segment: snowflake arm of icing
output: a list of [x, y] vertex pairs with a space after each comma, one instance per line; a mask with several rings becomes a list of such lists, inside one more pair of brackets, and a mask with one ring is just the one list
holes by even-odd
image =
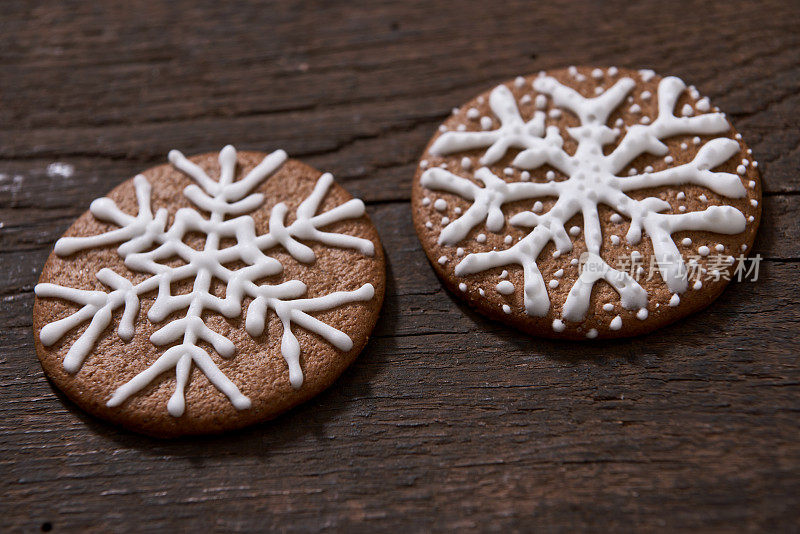
[[681, 93], [686, 87], [685, 83], [677, 77], [665, 77], [658, 85], [658, 117], [648, 125], [634, 125], [629, 127], [626, 135], [615, 150], [605, 158], [609, 172], [616, 174], [643, 152], [661, 156], [667, 154], [668, 148], [660, 139], [682, 134], [708, 135], [722, 133], [729, 130], [730, 126], [723, 113], [709, 113], [693, 117], [678, 117], [673, 114], [675, 105]]
[[513, 94], [505, 85], [499, 85], [490, 93], [489, 106], [502, 124], [498, 129], [484, 132], [447, 132], [438, 137], [431, 147], [430, 152], [436, 155], [447, 155], [455, 152], [488, 147], [479, 162], [483, 165], [490, 165], [497, 162], [511, 148], [535, 150], [527, 153], [527, 157], [522, 157], [523, 151], [514, 161], [514, 165], [523, 168], [531, 168], [529, 159], [534, 154], [546, 154], [545, 160], [561, 170], [568, 166], [570, 158], [561, 149], [563, 142], [556, 127], [545, 130], [545, 114], [540, 111], [535, 112], [533, 118], [526, 123], [522, 119]]
[[558, 194], [559, 185], [555, 183], [508, 183], [494, 174], [485, 166], [475, 171], [475, 178], [483, 183], [485, 187], [480, 187], [472, 182], [443, 169], [433, 168], [424, 172], [421, 178], [421, 184], [430, 189], [453, 193], [473, 202], [472, 206], [460, 217], [444, 228], [439, 237], [439, 244], [452, 245], [465, 238], [471, 229], [485, 221], [488, 229], [493, 232], [498, 232], [503, 228], [505, 221], [501, 206], [507, 202]]
[[[351, 338], [343, 332], [306, 313], [332, 309], [347, 303], [372, 300], [374, 293], [374, 287], [368, 283], [353, 291], [331, 293], [320, 297], [290, 300], [282, 300], [274, 291], [274, 286], [252, 287], [251, 294], [255, 297], [248, 308], [246, 318], [246, 330], [253, 337], [261, 335], [265, 329], [267, 309], [273, 309], [284, 327], [281, 344], [281, 352], [289, 368], [291, 385], [296, 389], [301, 387], [304, 379], [299, 360], [301, 352], [299, 343], [291, 328], [292, 322], [321, 336], [338, 349], [344, 351], [349, 351], [354, 346]], [[305, 287], [301, 293], [305, 292]]]
[[[280, 244], [297, 260], [308, 263], [315, 259], [312, 250], [298, 239], [315, 241], [332, 246], [354, 249], [366, 255], [374, 255], [374, 244], [367, 239], [319, 230], [326, 225], [364, 215], [364, 204], [356, 198], [320, 214], [315, 214], [333, 182], [331, 174], [322, 174], [311, 194], [298, 207], [296, 220], [287, 227], [284, 222], [288, 209], [283, 203], [274, 206], [270, 219], [270, 233], [256, 236], [254, 219], [246, 214], [262, 205], [264, 196], [251, 191], [282, 165], [287, 156], [282, 150], [271, 153], [242, 179], [234, 181], [237, 158], [235, 149], [228, 145], [219, 153], [220, 177], [217, 182], [177, 151], [170, 151], [169, 158], [173, 165], [194, 180], [183, 192], [194, 205], [210, 213], [208, 218], [186, 207], [177, 211], [172, 226], [166, 231], [167, 211], [162, 209], [153, 218], [150, 206], [150, 185], [141, 174], [134, 179], [139, 211], [137, 218], [121, 212], [110, 199], [99, 199], [92, 204], [92, 214], [122, 227], [96, 236], [60, 239], [55, 248], [58, 255], [70, 254], [79, 250], [123, 242], [118, 251], [129, 269], [152, 275], [136, 285], [108, 269], [102, 269], [96, 277], [113, 290], [108, 293], [73, 289], [51, 284], [39, 284], [35, 289], [37, 296], [62, 298], [84, 306], [72, 315], [43, 327], [39, 337], [47, 347], [87, 320], [91, 324], [70, 349], [63, 363], [67, 372], [76, 373], [119, 307], [125, 306], [117, 333], [125, 341], [132, 339], [140, 295], [158, 289], [157, 297], [148, 312], [148, 319], [154, 324], [183, 309], [186, 316], [169, 322], [149, 337], [151, 342], [158, 346], [181, 341], [163, 353], [153, 364], [117, 389], [107, 403], [118, 407], [162, 373], [175, 368], [177, 386], [167, 405], [170, 415], [181, 416], [185, 409], [185, 388], [194, 363], [217, 389], [226, 394], [237, 409], [249, 408], [250, 400], [223, 374], [207, 352], [196, 344], [207, 341], [222, 358], [234, 357], [235, 347], [229, 339], [209, 328], [201, 317], [206, 309], [230, 318], [240, 316], [243, 297], [250, 296], [260, 303], [247, 317], [248, 331], [253, 331], [259, 305], [266, 302], [261, 315], [262, 324], [267, 307], [274, 309], [285, 326], [281, 349], [290, 367], [290, 383], [299, 388], [303, 380], [299, 362], [299, 345], [290, 328], [293, 322], [322, 336], [340, 350], [349, 350], [353, 343], [347, 335], [321, 322], [306, 313], [334, 308], [351, 302], [370, 300], [375, 292], [370, 283], [353, 292], [338, 292], [310, 299], [299, 299], [307, 291], [304, 283], [294, 280], [275, 285], [255, 285], [255, 281], [282, 272], [282, 264], [263, 252]], [[204, 248], [198, 251], [182, 241], [190, 231], [206, 235]], [[173, 296], [170, 284], [194, 277], [192, 292]], [[216, 278], [227, 284], [224, 299], [210, 293], [212, 279]], [[177, 255], [185, 264], [173, 268], [161, 262]], [[233, 270], [223, 265], [235, 261], [245, 261], [246, 267]], [[236, 238], [236, 245], [224, 248], [219, 246], [223, 238]]]
[[668, 185], [695, 184], [705, 187], [719, 194], [732, 198], [743, 198], [746, 194], [746, 190], [739, 177], [735, 174], [719, 172], [713, 172], [709, 170], [720, 165], [739, 152], [739, 144], [734, 140], [727, 138], [716, 138], [702, 146], [692, 162], [653, 173], [645, 173], [627, 177], [617, 178], [615, 185], [621, 191], [625, 192], [644, 188]]
[[154, 217], [151, 208], [151, 186], [143, 175], [136, 175], [133, 181], [139, 210], [138, 215], [134, 217], [121, 211], [112, 200], [104, 197], [94, 200], [90, 206], [90, 211], [97, 219], [115, 224], [120, 228], [96, 236], [80, 237], [64, 237], [58, 240], [54, 249], [55, 253], [60, 256], [67, 256], [81, 250], [124, 242], [117, 251], [123, 258], [133, 251], [143, 250], [157, 242], [163, 233], [167, 220], [167, 211], [161, 208]]
[[109, 293], [98, 291], [74, 289], [47, 283], [39, 284], [35, 287], [35, 293], [39, 298], [55, 297], [62, 298], [83, 306], [80, 310], [64, 318], [44, 326], [40, 333], [40, 340], [44, 346], [51, 346], [59, 340], [68, 332], [90, 319], [89, 327], [70, 348], [62, 364], [67, 372], [74, 373], [80, 368], [85, 358], [93, 348], [97, 338], [109, 325], [114, 311], [124, 304], [124, 311], [117, 331], [120, 338], [128, 342], [135, 333], [134, 322], [139, 310], [139, 300], [133, 284], [110, 269], [104, 268], [97, 273], [96, 278], [113, 290]]

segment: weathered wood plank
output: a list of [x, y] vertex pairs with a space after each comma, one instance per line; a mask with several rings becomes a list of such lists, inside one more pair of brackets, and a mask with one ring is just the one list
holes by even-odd
[[[373, 2], [367, 8], [347, 2], [226, 3], [210, 1], [142, 2], [5, 2], [0, 20], [0, 381], [0, 531], [209, 530], [449, 530], [634, 531], [646, 530], [794, 531], [800, 519], [800, 339], [800, 176], [800, 72], [796, 1], [648, 2], [487, 3]], [[390, 269], [384, 313], [364, 354], [328, 392], [273, 422], [226, 436], [165, 442], [125, 433], [86, 416], [50, 388], [35, 357], [31, 327], [32, 288], [53, 242], [90, 201], [145, 167], [162, 162], [171, 147], [190, 153], [216, 150], [229, 141], [244, 149], [286, 148], [290, 153], [334, 174], [352, 193], [365, 199], [383, 237]], [[764, 175], [764, 218], [754, 252], [764, 256], [759, 282], [733, 283], [711, 308], [646, 337], [605, 343], [563, 343], [526, 337], [473, 312], [442, 289], [417, 242], [406, 203], [417, 156], [449, 109], [502, 79], [543, 68], [594, 63], [652, 68], [688, 79], [730, 115], [754, 151]], [[57, 161], [75, 166], [70, 178], [47, 175], [47, 165]]]

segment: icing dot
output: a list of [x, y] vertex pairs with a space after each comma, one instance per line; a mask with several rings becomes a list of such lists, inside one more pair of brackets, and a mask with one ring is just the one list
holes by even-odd
[[642, 81], [647, 82], [651, 80], [655, 75], [655, 71], [648, 69], [643, 69], [638, 71], [639, 74], [642, 80]]
[[431, 229], [433, 228], [433, 224], [429, 221], [425, 223], [426, 228]]
[[463, 256], [465, 253], [464, 249], [460, 247], [458, 247], [456, 251], [457, 256]]
[[753, 161], [751, 164], [754, 168], [759, 166], [757, 161]]
[[602, 87], [596, 87], [594, 91], [596, 95], [599, 95], [603, 93], [604, 92], [604, 88]]
[[442, 162], [444, 163], [439, 164], [439, 167], [443, 169], [445, 169], [449, 166], [448, 165], [446, 162]]
[[430, 205], [431, 202], [429, 198], [428, 197], [424, 197], [421, 202], [422, 206], [426, 206]]
[[725, 246], [721, 244], [717, 244], [714, 249], [718, 252], [722, 252], [725, 250]]
[[750, 215], [752, 216], [748, 216], [748, 222], [753, 222], [754, 220], [754, 216]]
[[628, 173], [629, 176], [633, 176], [637, 174], [637, 172], [638, 172], [636, 168], [631, 168]]
[[503, 312], [507, 314], [509, 314], [511, 313], [511, 309], [509, 305], [505, 304], [502, 307]]
[[534, 100], [534, 104], [537, 109], [543, 109], [546, 107], [547, 103], [547, 99], [545, 95], [541, 94], [540, 94], [536, 96]]
[[561, 278], [564, 274], [564, 270], [562, 269], [557, 269], [559, 270], [555, 271], [554, 276], [557, 278]]
[[459, 284], [459, 290], [462, 292], [466, 292], [467, 290], [467, 285], [463, 282]]
[[569, 231], [569, 233], [573, 236], [577, 236], [580, 232], [580, 227], [576, 226], [572, 226]]
[[643, 116], [642, 118], [641, 116], [640, 122], [643, 124], [649, 124], [651, 120], [648, 116]]
[[438, 262], [440, 265], [444, 265], [448, 260], [449, 259], [445, 256], [441, 256], [438, 260]]
[[556, 258], [560, 257], [561, 253], [559, 250], [555, 250], [552, 254], [553, 259], [554, 258]]
[[673, 163], [674, 159], [673, 157], [668, 155], [668, 156], [665, 157], [664, 160], [665, 163], [669, 164]]
[[476, 236], [476, 241], [480, 243], [485, 243], [487, 239], [486, 235], [482, 233], [481, 233]]
[[454, 210], [454, 212], [456, 215], [460, 215], [462, 213], [462, 209], [459, 207], [455, 207]]
[[748, 186], [751, 188], [755, 188], [756, 182], [751, 180], [751, 181], [748, 182]]
[[704, 202], [707, 202], [708, 199], [706, 195], [704, 194], [702, 194], [698, 196], [698, 199]]
[[559, 319], [555, 319], [552, 324], [552, 327], [555, 332], [563, 332], [565, 328], [565, 325], [562, 320]]
[[483, 288], [479, 288], [478, 291], [480, 296], [484, 297], [485, 295], [485, 290], [484, 292]]
[[446, 132], [448, 130], [447, 126], [446, 126], [442, 124], [438, 128], [440, 132]]
[[610, 238], [610, 240], [613, 245], [619, 245], [621, 241], [620, 237], [616, 235], [611, 235]]
[[456, 127], [457, 131], [466, 131], [466, 125], [462, 124], [461, 124]]
[[642, 254], [637, 250], [633, 250], [630, 255], [632, 260], [637, 261], [641, 259], [642, 258]]
[[467, 111], [466, 115], [468, 119], [474, 120], [478, 119], [480, 115], [479, 111], [475, 108], [471, 108]]
[[641, 308], [637, 313], [636, 315], [637, 319], [642, 320], [648, 319], [647, 318], [649, 314], [648, 310], [646, 308]]
[[529, 181], [531, 176], [529, 171], [523, 171], [520, 173], [520, 177], [522, 181]]
[[686, 246], [690, 246], [692, 244], [692, 240], [690, 238], [686, 237], [681, 241], [682, 245]]
[[601, 79], [603, 76], [603, 72], [601, 69], [597, 68], [593, 70], [592, 69], [591, 76], [595, 79]]
[[646, 90], [645, 90], [640, 95], [643, 100], [649, 100], [651, 97], [651, 92]]
[[617, 213], [613, 213], [610, 218], [611, 222], [615, 223], [619, 223], [622, 221], [622, 217]]
[[681, 212], [685, 212], [687, 208], [685, 208], [687, 207], [682, 205], [678, 207], [678, 210]]
[[676, 199], [681, 200], [685, 199], [686, 197], [685, 193], [684, 192], [680, 192], [676, 195]]
[[505, 167], [503, 173], [507, 176], [512, 176], [514, 172], [514, 170], [510, 167]]
[[634, 113], [639, 113], [641, 112], [641, 108], [638, 104], [634, 104], [629, 107], [629, 112]]
[[428, 167], [429, 165], [429, 164], [428, 160], [421, 160], [420, 163], [420, 167], [424, 169]]
[[511, 295], [514, 291], [514, 287], [512, 283], [507, 280], [504, 280], [497, 284], [496, 289], [499, 293], [505, 295]]
[[525, 83], [525, 79], [521, 76], [517, 76], [514, 81], [514, 85], [518, 88], [521, 88]]
[[445, 226], [449, 224], [450, 222], [450, 221], [449, 217], [446, 217], [446, 216], [442, 218], [441, 221], [442, 226]]
[[578, 265], [579, 261], [577, 258], [573, 258], [570, 262], [571, 265], [574, 266]]
[[508, 276], [508, 272], [507, 270], [503, 270], [500, 275], [500, 278], [503, 279], [507, 278]]
[[699, 280], [697, 280], [693, 285], [693, 289], [696, 290], [698, 290], [702, 288], [702, 282]]
[[533, 212], [538, 213], [542, 211], [543, 207], [543, 205], [541, 201], [536, 201], [532, 209]]
[[744, 175], [746, 172], [746, 167], [743, 165], [739, 165], [736, 170], [737, 174], [742, 175]]
[[735, 139], [740, 140], [742, 139], [742, 135], [740, 133], [736, 133], [734, 136]]
[[615, 306], [611, 303], [607, 303], [603, 305], [603, 310], [607, 312], [609, 312], [613, 311], [614, 307]]
[[439, 198], [441, 199], [437, 199], [434, 203], [434, 208], [438, 211], [442, 211], [446, 210], [447, 206], [447, 202], [443, 199]]
[[547, 180], [551, 181], [555, 179], [555, 172], [551, 170], [548, 170], [545, 175]]
[[756, 199], [752, 199], [751, 198], [750, 203], [753, 207], [757, 207], [758, 205], [758, 201]]
[[622, 328], [622, 321], [621, 317], [618, 315], [614, 318], [609, 325], [609, 328], [614, 331], [619, 330]]
[[556, 108], [552, 108], [548, 113], [550, 117], [555, 119], [560, 118], [562, 114], [560, 109]]
[[609, 76], [616, 76], [618, 72], [618, 71], [617, 67], [612, 66], [607, 71]]
[[457, 107], [455, 107], [451, 109], [451, 113], [454, 115], [459, 113], [460, 109]]
[[480, 122], [481, 128], [484, 130], [488, 130], [492, 128], [493, 122], [491, 118], [486, 116], [482, 117], [481, 116]]
[[700, 144], [701, 140], [700, 137], [695, 136], [692, 140], [693, 144], [697, 145]]
[[531, 102], [531, 96], [528, 94], [526, 94], [521, 97], [520, 102], [522, 104], [527, 104]]
[[704, 257], [709, 255], [710, 251], [709, 247], [708, 247], [704, 245], [698, 248], [698, 253], [699, 255]]
[[746, 159], [742, 159], [741, 162], [745, 167], [749, 165], [749, 161]]
[[680, 144], [680, 148], [683, 150], [687, 150], [688, 148], [688, 147], [687, 143], [684, 142]]
[[472, 166], [472, 162], [469, 158], [465, 157], [463, 157], [461, 161], [461, 167], [465, 170], [469, 170]]
[[669, 306], [674, 307], [678, 306], [680, 303], [680, 296], [676, 293], [671, 296], [669, 303]]
[[741, 246], [741, 250], [744, 251], [746, 251], [748, 247], [746, 244], [742, 244]]
[[551, 279], [553, 280], [550, 280], [549, 284], [548, 284], [551, 289], [554, 289], [558, 287], [559, 283], [559, 281], [555, 279]]
[[598, 336], [598, 332], [595, 328], [591, 329], [586, 333], [586, 337], [590, 339], [593, 339], [597, 337]]
[[681, 112], [681, 114], [686, 117], [693, 115], [694, 111], [691, 105], [687, 104], [686, 104], [682, 107]]
[[513, 237], [510, 235], [506, 235], [504, 239], [504, 243], [507, 244], [507, 245], [512, 243], [513, 241]]
[[653, 168], [652, 166], [647, 166], [644, 168], [644, 172], [647, 173], [652, 173], [654, 169]]

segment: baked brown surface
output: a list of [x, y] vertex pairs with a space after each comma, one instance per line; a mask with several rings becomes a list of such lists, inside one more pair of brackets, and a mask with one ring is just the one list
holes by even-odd
[[[598, 205], [602, 236], [601, 256], [611, 267], [626, 266], [633, 250], [642, 255], [644, 273], [637, 280], [649, 295], [647, 319], [637, 319], [638, 309], [623, 309], [619, 296], [607, 282], [600, 280], [593, 288], [588, 313], [583, 321], [564, 321], [565, 328], [561, 333], [554, 330], [553, 321], [562, 319], [561, 312], [568, 293], [579, 276], [579, 265], [574, 264], [587, 249], [584, 239], [584, 223], [579, 213], [564, 224], [566, 230], [576, 226], [580, 228], [578, 236], [570, 235], [573, 247], [571, 252], [554, 257], [555, 245], [550, 241], [538, 257], [537, 263], [545, 281], [558, 280], [558, 287], [546, 286], [551, 304], [546, 316], [538, 317], [527, 314], [523, 305], [523, 272], [519, 264], [496, 267], [475, 274], [456, 276], [453, 269], [469, 253], [508, 250], [508, 235], [513, 245], [533, 230], [508, 223], [510, 216], [532, 209], [534, 199], [504, 203], [505, 224], [498, 233], [488, 231], [484, 222], [474, 227], [464, 239], [452, 246], [439, 244], [437, 240], [447, 220], [456, 221], [473, 203], [456, 194], [424, 187], [419, 180], [426, 169], [440, 166], [483, 187], [474, 177], [486, 148], [454, 152], [443, 156], [432, 154], [430, 148], [445, 131], [480, 131], [497, 129], [501, 124], [488, 105], [491, 89], [457, 108], [432, 138], [420, 159], [412, 185], [412, 205], [414, 226], [432, 266], [450, 291], [484, 314], [535, 335], [560, 338], [583, 339], [589, 337], [610, 338], [639, 335], [667, 325], [708, 305], [718, 297], [728, 282], [724, 275], [717, 278], [701, 271], [691, 271], [690, 275], [699, 275], [703, 287], [693, 289], [694, 277], [676, 307], [668, 305], [672, 295], [656, 268], [650, 278], [650, 259], [653, 254], [652, 244], [645, 232], [640, 243], [631, 246], [625, 239], [630, 220], [612, 221], [614, 210], [604, 204]], [[719, 205], [734, 206], [748, 219], [744, 232], [732, 235], [703, 231], [680, 231], [671, 235], [685, 261], [694, 258], [701, 269], [709, 272], [719, 267], [721, 256], [738, 258], [751, 250], [761, 217], [761, 183], [758, 168], [748, 163], [741, 179], [747, 192], [744, 198], [729, 198], [698, 185], [665, 186], [639, 189], [626, 193], [637, 201], [653, 196], [669, 202], [671, 209], [661, 212], [667, 214], [688, 213]], [[602, 69], [602, 76], [593, 76], [594, 66], [547, 71], [547, 75], [574, 89], [587, 98], [596, 97], [595, 87], [607, 89], [625, 76], [637, 82], [630, 94], [610, 115], [606, 124], [612, 127], [621, 119], [625, 127], [639, 123], [644, 115], [653, 120], [658, 116], [658, 85], [662, 78], [627, 69]], [[712, 135], [678, 135], [662, 139], [669, 149], [670, 163], [663, 155], [641, 154], [616, 175], [624, 178], [632, 167], [640, 172], [649, 166], [654, 172], [691, 162], [701, 147], [712, 138], [727, 137], [739, 142], [740, 152], [712, 170], [735, 174], [742, 161], [754, 159], [732, 125], [729, 131]], [[575, 114], [553, 104], [553, 99], [547, 97], [545, 126], [559, 128], [567, 154], [575, 154], [577, 143], [566, 130], [581, 125]], [[503, 83], [513, 94], [524, 122], [531, 120], [536, 110], [535, 98], [539, 93], [531, 87], [536, 74]], [[511, 163], [520, 151], [512, 148], [499, 160], [487, 168], [507, 182], [522, 182], [521, 171]], [[685, 104], [692, 106], [692, 114], [702, 114], [696, 107], [699, 97], [687, 87], [676, 102], [674, 114], [679, 117]], [[556, 181], [567, 180], [566, 175], [546, 164], [530, 171], [530, 182], [547, 183], [547, 172], [554, 172]], [[494, 287], [505, 278], [514, 284], [514, 293], [501, 295]], [[540, 198], [542, 209], [536, 213], [546, 213], [555, 203], [555, 197]], [[614, 142], [604, 146], [604, 154], [610, 154], [624, 136], [624, 129]], [[613, 331], [608, 325], [618, 315], [622, 321], [622, 328]], [[710, 254], [704, 257], [697, 255], [700, 246], [709, 246]], [[438, 198], [446, 201], [446, 209], [437, 209], [434, 204]], [[484, 116], [492, 119], [490, 128], [481, 127]], [[620, 238], [617, 245], [610, 241], [613, 234]], [[633, 105], [640, 106], [641, 112], [630, 111]], [[561, 269], [565, 272], [561, 278], [553, 275]], [[602, 309], [604, 304], [614, 305], [610, 311]], [[690, 245], [681, 244], [684, 238], [692, 239]], [[735, 264], [726, 272], [733, 276]], [[470, 159], [465, 169], [462, 158]], [[503, 310], [504, 304], [510, 308], [510, 314]], [[482, 233], [486, 242], [477, 242]], [[550, 111], [559, 108], [555, 117]], [[458, 287], [466, 283], [465, 292]]]
[[[132, 430], [158, 436], [222, 432], [272, 418], [315, 395], [330, 385], [362, 350], [378, 318], [385, 287], [385, 261], [379, 237], [367, 215], [327, 225], [324, 230], [366, 238], [376, 246], [372, 257], [350, 249], [334, 248], [317, 242], [307, 243], [316, 255], [316, 262], [302, 265], [279, 246], [266, 251], [284, 265], [283, 273], [260, 280], [273, 285], [292, 279], [304, 281], [308, 289], [304, 298], [324, 295], [336, 291], [352, 291], [370, 282], [376, 290], [372, 300], [346, 304], [327, 311], [310, 313], [316, 318], [345, 332], [353, 341], [353, 349], [342, 353], [321, 337], [294, 324], [292, 329], [301, 345], [300, 363], [306, 379], [298, 390], [289, 383], [288, 368], [279, 348], [283, 327], [273, 311], [268, 312], [266, 333], [253, 339], [244, 329], [245, 311], [251, 299], [245, 296], [241, 316], [229, 320], [208, 310], [202, 314], [207, 326], [234, 342], [236, 353], [231, 359], [221, 358], [207, 342], [199, 342], [219, 367], [253, 403], [249, 409], [237, 410], [194, 364], [186, 390], [185, 414], [176, 418], [167, 413], [167, 403], [175, 388], [175, 369], [170, 369], [117, 408], [105, 405], [113, 391], [153, 363], [168, 347], [151, 344], [148, 336], [169, 322], [186, 314], [184, 309], [153, 325], [145, 316], [155, 299], [156, 291], [143, 295], [134, 338], [124, 343], [115, 333], [122, 312], [120, 308], [77, 374], [66, 373], [61, 360], [87, 326], [86, 322], [49, 347], [43, 346], [38, 336], [42, 326], [74, 313], [79, 306], [57, 298], [36, 298], [33, 312], [36, 350], [47, 376], [73, 401], [88, 412]], [[39, 281], [81, 289], [107, 291], [94, 274], [105, 266], [137, 283], [148, 275], [127, 270], [114, 245], [80, 251], [65, 257], [50, 253]], [[255, 190], [265, 195], [264, 205], [250, 213], [256, 224], [256, 235], [267, 233], [270, 210], [280, 201], [289, 207], [286, 224], [291, 224], [298, 204], [310, 194], [321, 172], [296, 160], [288, 160]], [[192, 180], [167, 163], [141, 173], [152, 183], [152, 212], [163, 207], [170, 213], [168, 228], [179, 208], [194, 208], [182, 191]], [[117, 228], [98, 220], [87, 210], [67, 231], [64, 236], [92, 236]], [[128, 180], [107, 194], [124, 213], [136, 214], [138, 209], [132, 180]], [[316, 213], [324, 212], [353, 198], [334, 182]], [[216, 180], [220, 173], [217, 152], [189, 158]], [[238, 152], [238, 177], [243, 176], [267, 155], [256, 152]], [[190, 292], [194, 278], [172, 283], [172, 295]], [[202, 250], [205, 236], [194, 232], [183, 240], [193, 248]], [[225, 283], [215, 279], [210, 292], [222, 298], [225, 294]], [[225, 265], [231, 269], [243, 267], [242, 262]], [[181, 260], [173, 259], [171, 265], [179, 265]], [[236, 243], [223, 241], [221, 247]]]

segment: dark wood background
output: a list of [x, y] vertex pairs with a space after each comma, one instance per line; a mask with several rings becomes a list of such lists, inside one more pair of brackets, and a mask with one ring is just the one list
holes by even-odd
[[[793, 0], [665, 2], [373, 2], [329, 1], [238, 5], [223, 1], [81, 2], [4, 1], [0, 10], [0, 324], [0, 530], [31, 532], [186, 529], [223, 531], [438, 530], [631, 531], [635, 530], [798, 531], [800, 518], [800, 195], [800, 3]], [[389, 286], [381, 321], [361, 358], [328, 392], [275, 421], [222, 437], [159, 441], [118, 430], [79, 412], [47, 384], [35, 355], [31, 325], [32, 289], [53, 242], [90, 202], [139, 170], [164, 161], [171, 147], [189, 154], [219, 149], [228, 142], [242, 149], [285, 150], [334, 175], [354, 194], [366, 200], [389, 256]], [[561, 343], [527, 337], [475, 314], [445, 292], [427, 263], [411, 225], [408, 197], [417, 156], [450, 108], [514, 75], [571, 64], [620, 65], [681, 76], [731, 115], [762, 166], [765, 187], [764, 218], [755, 251], [764, 257], [758, 282], [732, 284], [712, 308], [653, 335], [619, 342]], [[55, 161], [75, 166], [72, 178], [47, 176], [46, 168]]]

